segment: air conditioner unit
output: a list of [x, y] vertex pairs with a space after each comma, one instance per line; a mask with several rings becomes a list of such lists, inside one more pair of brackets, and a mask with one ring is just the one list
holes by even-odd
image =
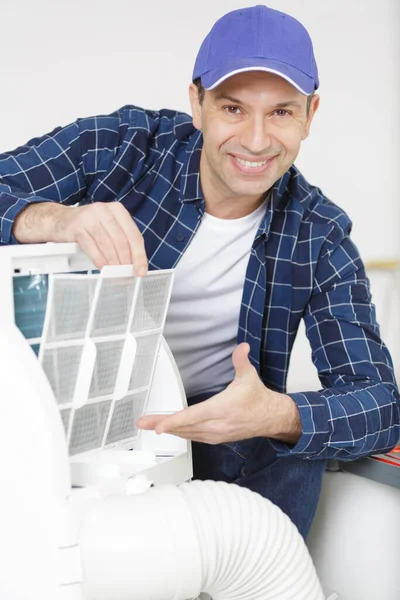
[[191, 446], [187, 441], [171, 435], [137, 430], [136, 421], [143, 414], [177, 412], [188, 405], [175, 361], [162, 335], [173, 282], [173, 271], [152, 271], [144, 278], [136, 277], [132, 266], [109, 266], [98, 272], [75, 244], [44, 244], [0, 248], [0, 361], [1, 367], [0, 450], [2, 455], [1, 504], [0, 597], [8, 600], [184, 600], [206, 592], [215, 600], [227, 598], [319, 600], [324, 598], [310, 557], [297, 530], [279, 509], [257, 495], [237, 486], [213, 482], [192, 482]]

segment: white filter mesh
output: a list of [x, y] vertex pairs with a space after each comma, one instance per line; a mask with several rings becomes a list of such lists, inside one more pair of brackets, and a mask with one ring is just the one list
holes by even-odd
[[[172, 272], [153, 272], [143, 279], [126, 274], [126, 270], [110, 267], [103, 274], [95, 275], [88, 274], [48, 276], [50, 282], [47, 309], [39, 357], [59, 405], [61, 418], [68, 440], [70, 455], [101, 448], [105, 445], [133, 438], [138, 434], [136, 421], [143, 413], [150, 387], [166, 314], [172, 281]], [[136, 346], [132, 343], [131, 336], [135, 338]], [[133, 348], [131, 357], [128, 348]]]
[[106, 444], [112, 443], [132, 437], [137, 435], [136, 421], [143, 414], [147, 393], [146, 391], [125, 397], [124, 399], [120, 400], [115, 403], [109, 430], [107, 437]]
[[89, 399], [108, 395], [114, 392], [121, 356], [124, 344], [124, 340], [119, 340], [115, 341], [107, 341], [96, 344], [96, 359], [91, 386], [89, 394]]
[[82, 346], [71, 346], [69, 347], [59, 347], [44, 350], [42, 361], [42, 365], [58, 403], [61, 404], [72, 402], [74, 392], [82, 353]]
[[149, 385], [153, 367], [157, 355], [157, 351], [160, 338], [160, 334], [158, 334], [136, 338], [137, 348], [129, 386], [129, 390], [134, 390]]
[[78, 339], [84, 337], [97, 280], [92, 277], [82, 277], [64, 278], [54, 277], [53, 282], [52, 306], [46, 342], [53, 342], [63, 340]]
[[75, 411], [69, 447], [70, 456], [72, 455], [99, 447], [101, 446], [104, 433], [111, 404], [111, 401], [105, 401], [86, 405]]
[[131, 331], [133, 333], [160, 328], [163, 324], [167, 308], [167, 304], [170, 287], [171, 275], [161, 275], [156, 277], [146, 278], [141, 281], [141, 285], [139, 289]]
[[135, 289], [136, 281], [133, 277], [126, 277], [124, 278], [107, 278], [102, 280], [99, 296], [94, 317], [91, 335], [96, 336], [113, 335], [127, 332], [128, 321]]

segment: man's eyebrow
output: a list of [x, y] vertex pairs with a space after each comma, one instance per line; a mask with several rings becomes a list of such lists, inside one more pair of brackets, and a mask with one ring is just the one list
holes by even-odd
[[[283, 102], [275, 104], [273, 108], [290, 108], [288, 107], [296, 108], [301, 110], [303, 107], [301, 103], [294, 100], [290, 100], [292, 101]], [[244, 104], [242, 100], [239, 99], [221, 92], [215, 96], [215, 101], [223, 100], [227, 100], [235, 104]]]
[[278, 103], [274, 106], [277, 108], [286, 108], [291, 107], [301, 109], [304, 107], [298, 102], [293, 100], [291, 101]]
[[243, 104], [243, 102], [239, 99], [233, 97], [229, 95], [222, 93], [220, 93], [215, 96], [215, 100], [219, 101], [220, 100], [227, 100], [235, 104]]

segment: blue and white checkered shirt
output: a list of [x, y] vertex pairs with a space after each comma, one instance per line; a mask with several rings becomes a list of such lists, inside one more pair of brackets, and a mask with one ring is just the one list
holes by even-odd
[[[272, 440], [279, 456], [292, 454], [308, 458], [351, 460], [361, 456], [385, 451], [394, 446], [399, 438], [399, 398], [390, 357], [381, 340], [363, 264], [350, 237], [351, 222], [346, 214], [306, 181], [296, 168], [292, 167], [274, 186], [266, 213], [254, 240], [246, 274], [238, 331], [238, 343], [245, 341], [251, 346], [250, 358], [266, 386], [284, 393], [290, 356], [301, 317], [304, 321], [323, 390], [290, 394], [299, 408], [303, 433], [294, 447]], [[28, 203], [50, 201], [68, 204], [119, 201], [130, 211], [143, 234], [151, 269], [174, 268], [195, 234], [205, 209], [199, 178], [199, 163], [203, 136], [195, 129], [188, 115], [169, 110], [153, 111], [127, 106], [110, 115], [80, 119], [9, 153], [0, 154], [0, 244], [13, 243], [12, 228], [15, 217]]]

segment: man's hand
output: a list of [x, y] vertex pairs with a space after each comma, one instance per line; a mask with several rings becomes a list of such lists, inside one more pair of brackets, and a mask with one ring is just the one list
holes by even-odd
[[301, 435], [301, 426], [298, 410], [293, 400], [288, 396], [274, 392], [265, 387], [248, 358], [249, 345], [243, 342], [235, 350], [232, 356], [235, 373], [234, 381], [222, 392], [205, 401], [168, 416], [162, 415], [144, 416], [138, 420], [137, 425], [140, 429], [154, 430], [158, 433], [169, 433], [189, 440], [215, 444], [236, 441], [261, 436], [269, 437], [295, 444]]
[[77, 242], [98, 269], [106, 265], [133, 264], [137, 274], [142, 276], [146, 274], [148, 266], [143, 237], [131, 216], [122, 204], [118, 202], [103, 203], [97, 202], [92, 204], [76, 207], [70, 207], [54, 203], [44, 203], [32, 204], [22, 211], [15, 221], [13, 233], [17, 240], [22, 243], [61, 242]]

